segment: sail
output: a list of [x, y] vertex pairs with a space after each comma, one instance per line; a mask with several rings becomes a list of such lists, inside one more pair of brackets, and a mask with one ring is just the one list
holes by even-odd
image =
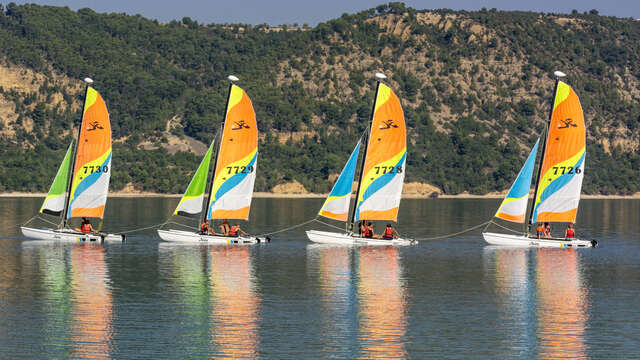
[[347, 221], [351, 196], [352, 187], [356, 169], [358, 155], [360, 148], [360, 141], [359, 141], [353, 151], [343, 169], [334, 186], [318, 214], [328, 218], [343, 221]]
[[40, 210], [40, 213], [43, 213], [58, 216], [63, 212], [65, 201], [66, 188], [68, 183], [69, 172], [72, 155], [73, 143], [69, 145], [69, 146], [65, 156], [58, 170], [53, 182]]
[[214, 142], [212, 142], [187, 188], [187, 189], [179, 202], [173, 214], [173, 215], [190, 216], [194, 216], [202, 212], [203, 202], [212, 155]]
[[374, 112], [362, 176], [359, 189], [355, 217], [355, 222], [361, 219], [378, 220], [388, 220], [395, 221], [397, 217], [403, 184], [406, 155], [406, 130], [404, 116], [399, 99], [388, 86], [380, 83], [374, 108]]
[[514, 222], [523, 223], [526, 215], [528, 200], [532, 177], [535, 164], [535, 160], [538, 149], [539, 139], [538, 139], [531, 151], [526, 161], [499, 208], [494, 216], [501, 219]]
[[217, 159], [210, 200], [207, 215], [207, 219], [248, 219], [256, 174], [258, 135], [256, 117], [250, 98], [239, 86], [232, 85], [230, 91], [224, 126]]
[[106, 202], [111, 172], [111, 158], [112, 152], [109, 116], [105, 102], [95, 89], [88, 86], [85, 101], [84, 110], [73, 172], [67, 218], [76, 217], [91, 217], [102, 218]]
[[586, 132], [582, 108], [577, 95], [570, 86], [560, 80], [557, 87], [551, 120], [547, 135], [546, 150], [542, 161], [540, 174], [531, 222], [575, 222], [584, 173], [584, 164], [586, 151]]

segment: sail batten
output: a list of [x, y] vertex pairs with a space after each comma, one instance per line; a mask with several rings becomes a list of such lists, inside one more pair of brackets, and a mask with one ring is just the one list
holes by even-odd
[[584, 174], [584, 166], [586, 151], [586, 132], [583, 113], [578, 96], [568, 84], [559, 80], [556, 92], [551, 119], [547, 136], [546, 147], [542, 161], [535, 200], [530, 222], [575, 222]]
[[186, 190], [173, 213], [175, 215], [190, 217], [196, 216], [202, 212], [204, 197], [211, 160], [214, 146], [214, 142], [212, 142], [208, 150], [202, 160]]
[[527, 207], [529, 195], [537, 151], [538, 151], [539, 139], [535, 144], [523, 166], [500, 206], [494, 216], [501, 219], [513, 222], [521, 223], [525, 222]]
[[338, 178], [334, 186], [318, 214], [321, 216], [341, 221], [347, 221], [354, 178], [356, 170], [357, 160], [361, 142], [359, 141], [356, 145], [353, 151]]
[[218, 153], [213, 181], [207, 213], [207, 219], [248, 219], [256, 174], [258, 151], [258, 137], [256, 116], [250, 99], [244, 90], [235, 85], [231, 85], [222, 136]]
[[374, 220], [385, 220], [396, 221], [401, 197], [406, 159], [406, 128], [404, 116], [399, 98], [395, 94], [387, 85], [380, 83], [375, 101], [373, 116], [359, 189], [354, 218], [355, 222], [361, 219]]
[[111, 174], [111, 159], [112, 149], [109, 116], [105, 102], [98, 92], [91, 87], [87, 87], [84, 109], [76, 153], [75, 164], [73, 171], [69, 197], [69, 205], [66, 217], [89, 217], [102, 218], [104, 213]]
[[71, 143], [68, 148], [64, 158], [57, 172], [53, 182], [39, 212], [60, 217], [64, 209], [66, 194], [66, 188], [68, 181], [72, 155], [73, 151], [73, 143]]

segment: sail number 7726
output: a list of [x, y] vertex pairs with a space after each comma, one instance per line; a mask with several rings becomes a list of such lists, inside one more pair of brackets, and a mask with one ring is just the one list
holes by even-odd
[[561, 175], [568, 174], [580, 174], [582, 170], [579, 168], [575, 168], [572, 166], [557, 166], [552, 168], [554, 171], [554, 175], [558, 175], [558, 172], [561, 171], [560, 173]]

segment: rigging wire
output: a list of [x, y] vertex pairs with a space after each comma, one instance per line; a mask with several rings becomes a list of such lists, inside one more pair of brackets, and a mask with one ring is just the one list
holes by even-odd
[[450, 238], [476, 229], [491, 223], [492, 222], [491, 220], [474, 226], [455, 233], [442, 235], [433, 237], [423, 238], [415, 238], [411, 240], [422, 241], [428, 241], [432, 240]]

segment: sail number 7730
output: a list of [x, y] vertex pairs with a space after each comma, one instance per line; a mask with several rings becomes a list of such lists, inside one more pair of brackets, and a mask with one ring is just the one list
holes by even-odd
[[84, 174], [99, 173], [107, 173], [109, 169], [110, 168], [106, 165], [102, 166], [83, 166], [84, 172]]
[[375, 175], [379, 175], [380, 173], [385, 174], [389, 173], [390, 174], [398, 173], [398, 174], [402, 173], [402, 166], [377, 166], [375, 167], [374, 167], [376, 171]]
[[554, 171], [554, 175], [558, 175], [558, 172], [561, 171], [560, 173], [561, 175], [568, 174], [580, 174], [582, 170], [579, 168], [575, 168], [572, 166], [561, 166], [559, 167], [551, 167]]

